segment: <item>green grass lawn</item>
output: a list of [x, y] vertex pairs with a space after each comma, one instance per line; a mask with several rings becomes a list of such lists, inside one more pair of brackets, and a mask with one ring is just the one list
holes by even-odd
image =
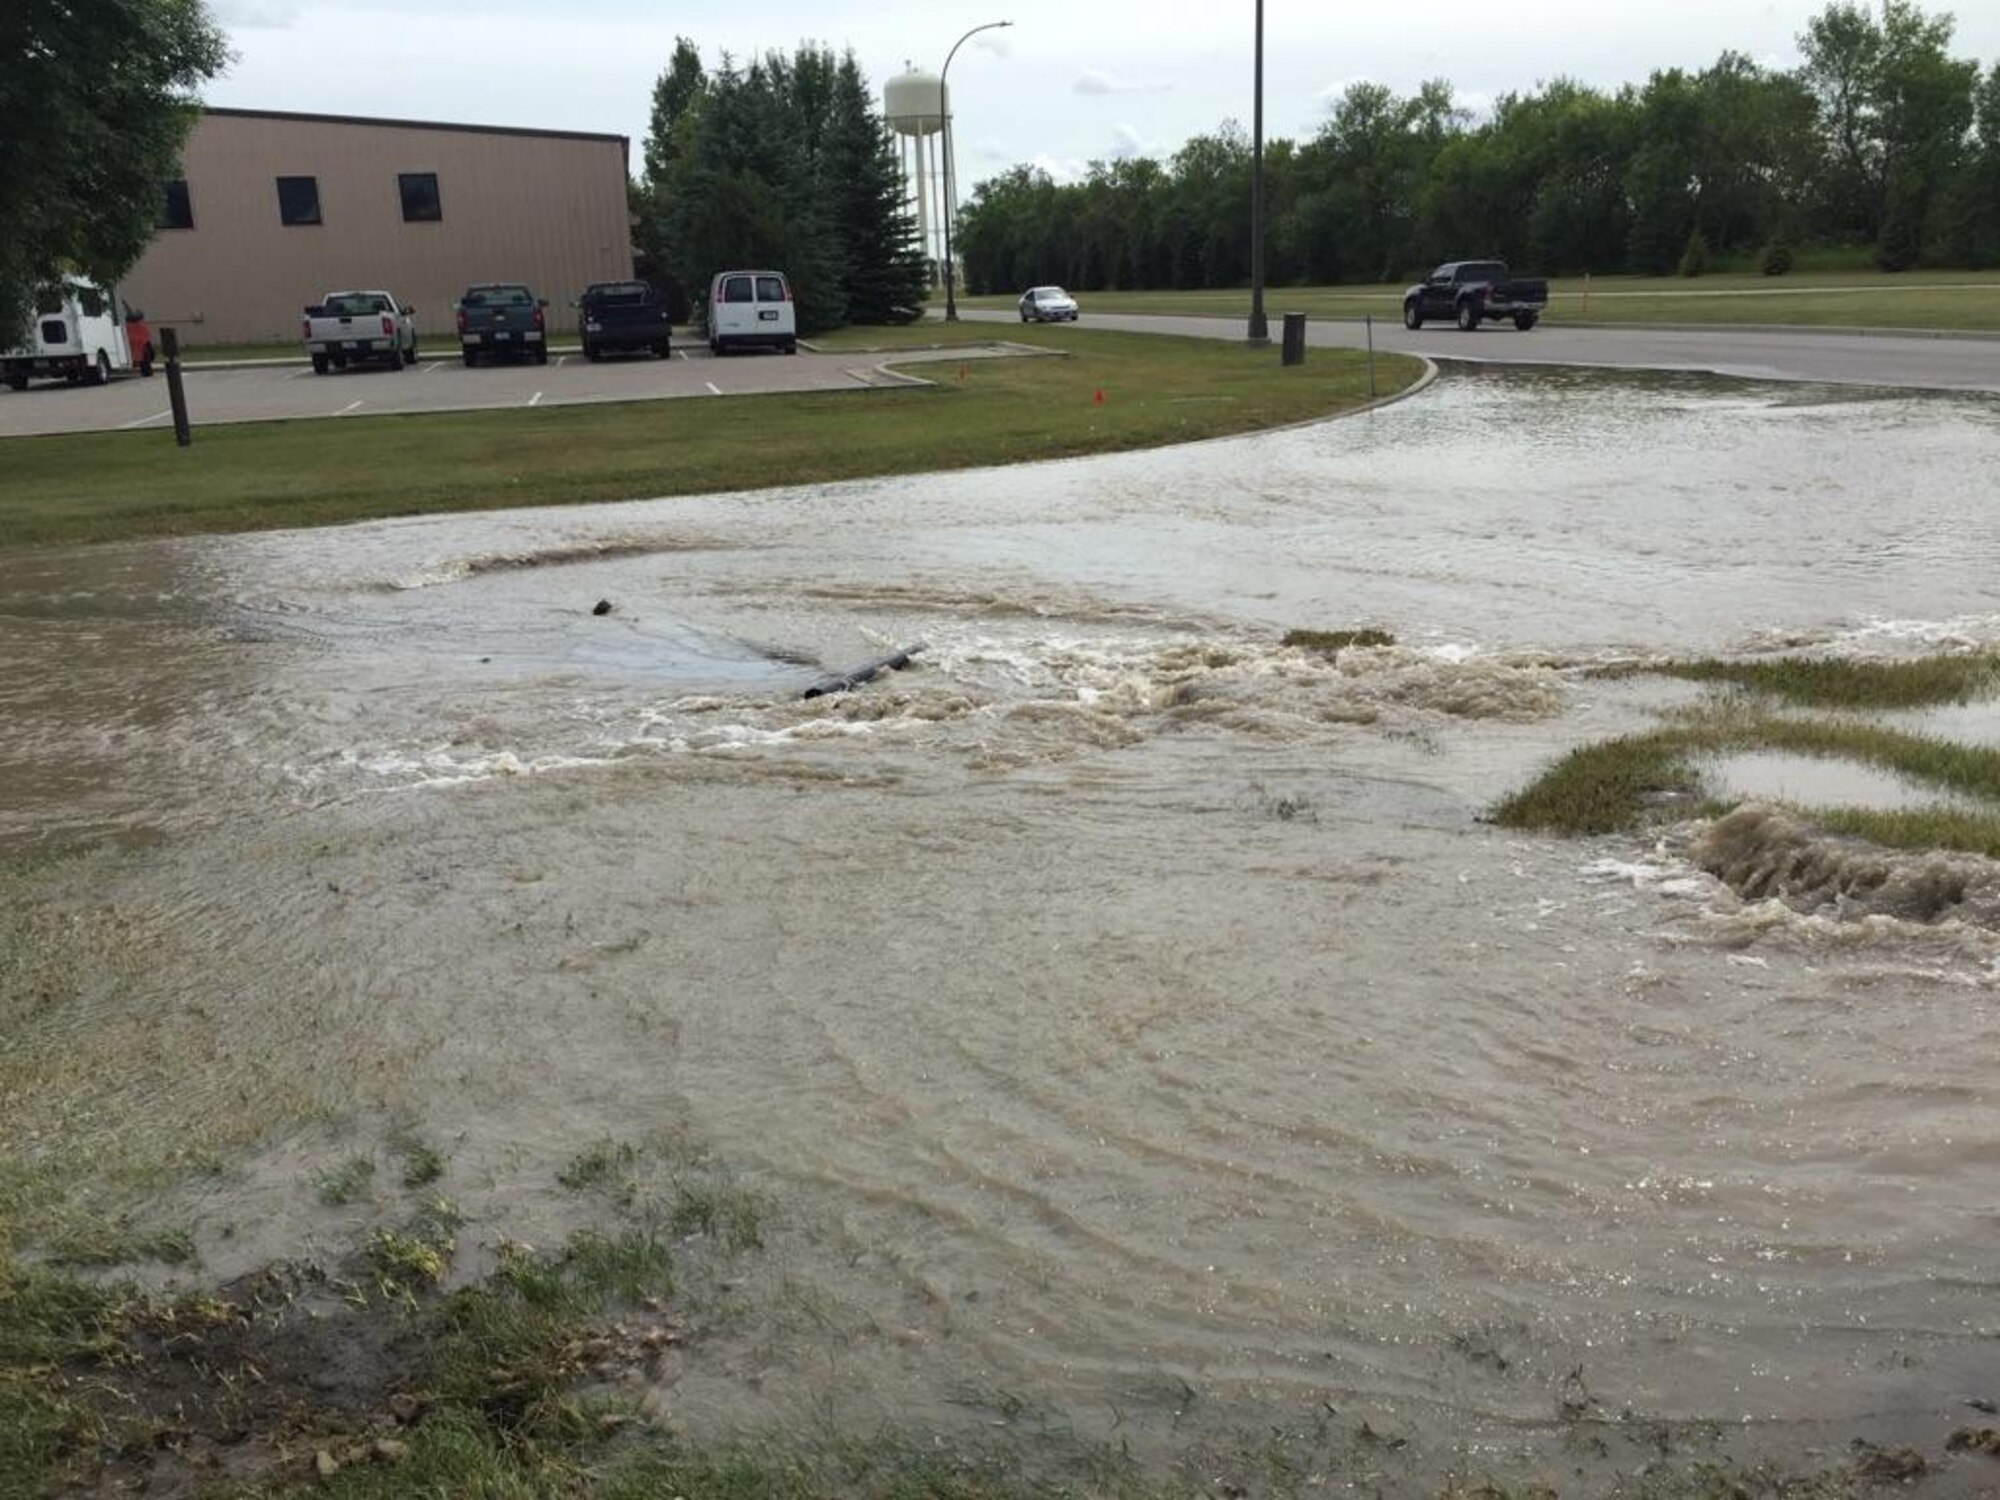
[[[384, 516], [668, 496], [1009, 463], [1154, 446], [1280, 425], [1337, 413], [1369, 399], [1367, 363], [1359, 353], [1315, 350], [1305, 365], [1284, 369], [1275, 348], [1255, 350], [1219, 341], [1055, 328], [1028, 331], [1019, 339], [1063, 355], [912, 365], [932, 387], [545, 408], [203, 427], [185, 451], [161, 430], [15, 438], [5, 446], [9, 482], [0, 501], [0, 547], [341, 523]], [[856, 330], [829, 342], [844, 348], [907, 348], [940, 341], [992, 339], [992, 327], [937, 327]], [[1413, 359], [1378, 355], [1378, 390], [1385, 396], [1415, 381], [1423, 367]]]
[[[1930, 271], [1890, 274], [1861, 270], [1825, 270], [1770, 277], [1754, 274], [1719, 274], [1690, 279], [1629, 277], [1552, 278], [1549, 323], [1765, 324], [1834, 327], [1874, 327], [2000, 332], [2000, 272]], [[1316, 317], [1399, 321], [1405, 283], [1362, 286], [1266, 288], [1266, 306], [1274, 324], [1283, 311], [1300, 311]], [[1248, 289], [1177, 292], [1095, 292], [1078, 295], [1086, 324], [1092, 313], [1247, 316]], [[960, 298], [961, 307], [1013, 312], [1017, 299], [1009, 295]]]

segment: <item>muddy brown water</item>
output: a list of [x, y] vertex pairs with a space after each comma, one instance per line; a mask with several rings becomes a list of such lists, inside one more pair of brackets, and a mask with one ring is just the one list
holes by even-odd
[[[1584, 676], [1599, 661], [1799, 646], [1875, 657], [2000, 642], [2000, 403], [1669, 377], [1454, 372], [1418, 398], [1356, 420], [1151, 454], [814, 489], [0, 556], [0, 830], [18, 922], [6, 1046], [37, 1085], [7, 1100], [0, 1131], [20, 1158], [185, 1140], [205, 1161], [138, 1202], [140, 1219], [191, 1227], [210, 1279], [346, 1242], [388, 1205], [322, 1206], [312, 1177], [399, 1124], [439, 1144], [472, 1238], [551, 1240], [574, 1221], [554, 1171], [591, 1141], [685, 1131], [768, 1199], [775, 1226], [741, 1293], [753, 1307], [662, 1401], [694, 1433], [796, 1420], [1050, 1426], [1168, 1463], [1187, 1436], [1331, 1414], [1411, 1442], [1378, 1455], [1378, 1483], [1417, 1491], [1441, 1473], [1556, 1474], [1581, 1461], [1563, 1406], [1689, 1424], [1708, 1448], [1814, 1467], [1857, 1437], [1942, 1451], [1967, 1399], [1999, 1397], [2000, 936], [1979, 921], [1852, 920], [1739, 899], [1668, 840], [1563, 841], [1496, 830], [1480, 814], [1573, 745], [1648, 724], [1694, 689]], [[918, 665], [846, 696], [800, 701], [815, 675], [920, 640]], [[1386, 627], [1400, 644], [1328, 660], [1278, 646], [1285, 628]], [[1929, 1485], [1973, 1494], [1983, 1473], [1963, 1458]]]

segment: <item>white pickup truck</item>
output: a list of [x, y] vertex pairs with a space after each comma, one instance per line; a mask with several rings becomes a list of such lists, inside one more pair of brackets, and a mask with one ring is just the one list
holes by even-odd
[[304, 310], [303, 338], [315, 374], [326, 375], [329, 370], [367, 362], [382, 362], [397, 370], [417, 363], [415, 311], [384, 290], [330, 292]]
[[[151, 374], [152, 354], [150, 330], [146, 330], [137, 357], [126, 327], [122, 306], [116, 294], [82, 281], [69, 281], [45, 288], [37, 295], [26, 342], [16, 348], [0, 351], [0, 378], [15, 391], [24, 390], [33, 377], [61, 376], [69, 383], [108, 384], [112, 374], [143, 366], [143, 373]], [[141, 329], [145, 327], [133, 314], [132, 322]]]

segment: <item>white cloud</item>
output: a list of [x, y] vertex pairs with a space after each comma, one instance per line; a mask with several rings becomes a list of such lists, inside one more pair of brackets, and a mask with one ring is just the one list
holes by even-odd
[[1171, 84], [1122, 81], [1100, 70], [1086, 68], [1078, 76], [1073, 86], [1076, 93], [1089, 96], [1102, 96], [1133, 93], [1164, 92], [1170, 90]]
[[1113, 159], [1121, 160], [1138, 158], [1156, 154], [1155, 148], [1150, 145], [1136, 128], [1129, 124], [1121, 122], [1113, 127], [1114, 143], [1110, 154]]
[[1314, 98], [1326, 109], [1331, 110], [1345, 96], [1349, 89], [1358, 84], [1369, 83], [1376, 81], [1364, 75], [1354, 75], [1330, 83], [1315, 91]]

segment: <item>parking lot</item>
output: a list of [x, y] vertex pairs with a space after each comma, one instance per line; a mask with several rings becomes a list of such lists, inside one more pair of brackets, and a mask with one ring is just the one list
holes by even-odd
[[[881, 367], [886, 354], [866, 352], [710, 355], [705, 345], [680, 348], [665, 362], [646, 356], [587, 362], [578, 351], [552, 352], [547, 364], [462, 365], [455, 346], [442, 344], [410, 369], [357, 368], [316, 377], [301, 353], [299, 359], [222, 368], [187, 367], [185, 384], [191, 420], [196, 424], [335, 418], [358, 415], [538, 407], [587, 403], [884, 387], [911, 383]], [[152, 379], [121, 375], [105, 388], [40, 382], [20, 393], [0, 388], [0, 437], [171, 426], [167, 381], [157, 373]], [[976, 357], [969, 350], [901, 351], [893, 355], [897, 363]]]

